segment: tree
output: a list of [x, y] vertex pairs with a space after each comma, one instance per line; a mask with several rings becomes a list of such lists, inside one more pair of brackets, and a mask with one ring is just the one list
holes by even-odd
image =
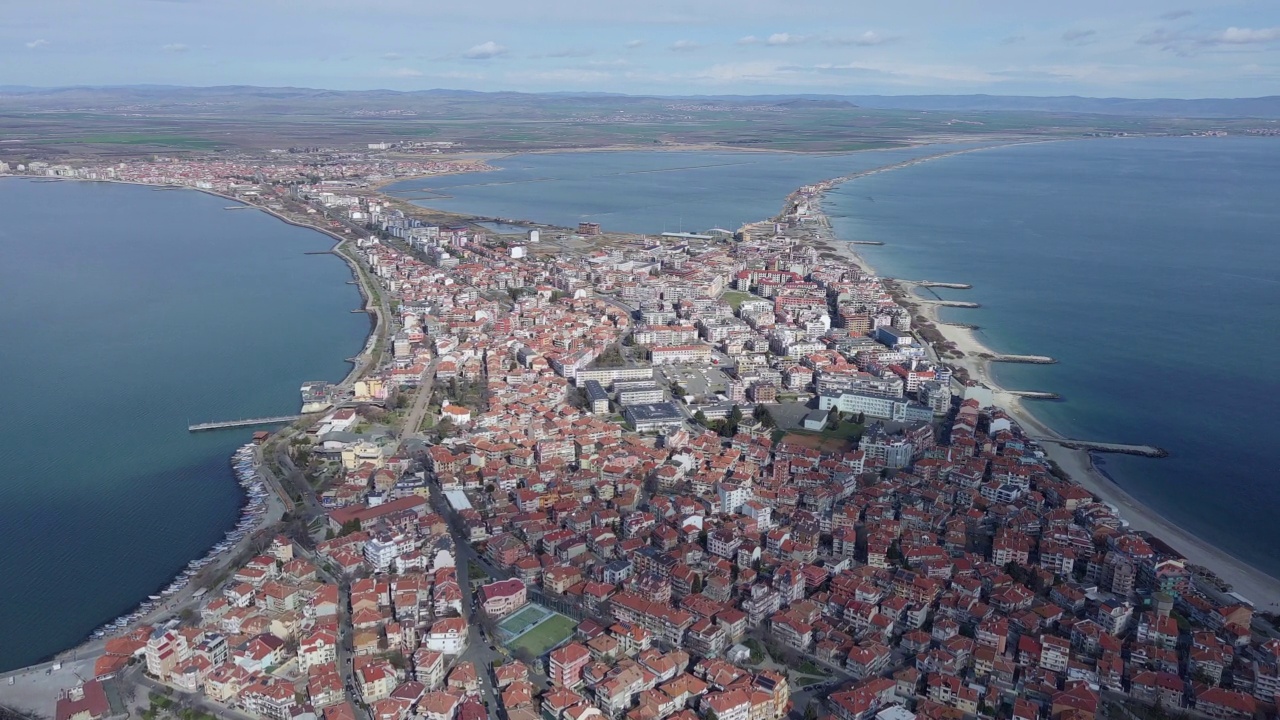
[[359, 519], [353, 519], [347, 521], [342, 524], [339, 536], [345, 536], [361, 530], [361, 524]]
[[694, 421], [700, 425], [704, 427], [709, 427], [709, 422], [704, 412], [698, 409], [694, 416]]
[[435, 429], [441, 438], [447, 438], [452, 436], [456, 430], [454, 423], [449, 417], [444, 418], [437, 424]]
[[865, 425], [865, 413], [859, 412], [856, 419], [857, 424], [861, 425]]
[[744, 416], [742, 411], [739, 405], [735, 404], [734, 403], [729, 414], [729, 422], [736, 426], [741, 422]]

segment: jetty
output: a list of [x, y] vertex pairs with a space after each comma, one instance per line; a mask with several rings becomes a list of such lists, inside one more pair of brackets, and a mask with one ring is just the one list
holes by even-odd
[[848, 240], [849, 244], [855, 245], [878, 246], [883, 246], [885, 243], [881, 241], [849, 241]]
[[980, 303], [967, 301], [937, 300], [922, 298], [913, 298], [912, 300], [920, 303], [942, 307], [959, 308], [965, 308], [972, 309], [981, 307]]
[[188, 427], [189, 432], [196, 432], [263, 425], [280, 424], [296, 421], [304, 415], [286, 415], [281, 416], [258, 418], [250, 418], [234, 420], [193, 424]]
[[999, 354], [993, 355], [981, 354], [980, 357], [991, 362], [1016, 363], [1029, 364], [1055, 364], [1059, 361], [1051, 356], [1037, 355]]
[[1041, 391], [1006, 391], [1011, 395], [1025, 399], [1040, 400], [1061, 400], [1062, 396], [1057, 393]]
[[936, 281], [922, 281], [900, 280], [900, 282], [908, 283], [919, 287], [928, 288], [966, 289], [972, 289], [973, 285], [966, 283], [940, 282]]
[[1041, 443], [1052, 443], [1068, 449], [1107, 453], [1132, 455], [1153, 458], [1164, 458], [1169, 456], [1168, 451], [1157, 446], [1149, 445], [1138, 445], [1088, 441], [1069, 439], [1033, 436], [1031, 439]]

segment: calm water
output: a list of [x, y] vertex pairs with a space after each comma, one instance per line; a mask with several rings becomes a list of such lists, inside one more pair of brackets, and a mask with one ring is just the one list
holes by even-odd
[[837, 155], [806, 155], [779, 153], [657, 152], [653, 151], [541, 154], [516, 156], [489, 162], [501, 172], [446, 176], [437, 179], [406, 181], [389, 186], [387, 190], [427, 207], [482, 216], [529, 220], [574, 228], [580, 221], [599, 222], [606, 231], [645, 233], [706, 230], [717, 227], [735, 230], [741, 225], [777, 215], [786, 196], [801, 185], [919, 157], [980, 144], [933, 146]]
[[336, 257], [302, 255], [332, 245], [327, 236], [283, 223], [255, 210], [223, 211], [229, 201], [191, 191], [159, 191], [138, 186], [0, 179], [0, 374], [6, 394], [0, 421], [0, 585], [0, 670], [21, 666], [72, 646], [97, 626], [134, 606], [218, 540], [236, 519], [242, 498], [229, 469], [229, 454], [250, 437], [251, 429], [189, 435], [188, 422], [297, 412], [299, 384], [308, 379], [341, 379], [350, 367], [342, 359], [359, 352], [368, 331], [368, 317], [348, 312], [361, 304], [347, 267]]
[[997, 378], [1007, 387], [1061, 392], [1066, 402], [1031, 404], [1036, 415], [1066, 434], [1087, 439], [1156, 444], [1172, 451], [1163, 461], [1109, 455], [1106, 468], [1120, 486], [1175, 521], [1272, 574], [1280, 575], [1275, 518], [1280, 501], [1273, 456], [1280, 418], [1270, 403], [1280, 396], [1280, 380], [1268, 367], [1280, 348], [1280, 248], [1275, 231], [1280, 225], [1280, 142], [1262, 138], [1187, 139], [1081, 141], [996, 149], [953, 157], [852, 181], [828, 195], [827, 208], [841, 237], [884, 240], [887, 246], [858, 248], [873, 266], [890, 276], [972, 283], [973, 291], [940, 291], [943, 296], [980, 302], [981, 310], [946, 310], [949, 319], [979, 324], [987, 343], [1001, 352], [1048, 354], [1062, 361], [1054, 366], [997, 365]]

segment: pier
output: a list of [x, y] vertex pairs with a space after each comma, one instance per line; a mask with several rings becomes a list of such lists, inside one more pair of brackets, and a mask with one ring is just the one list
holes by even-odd
[[980, 303], [966, 301], [936, 300], [921, 298], [913, 298], [913, 300], [920, 303], [942, 307], [975, 309], [981, 307]]
[[848, 241], [850, 244], [855, 245], [878, 246], [883, 246], [885, 243], [881, 241]]
[[993, 355], [981, 354], [980, 357], [991, 362], [1018, 363], [1027, 364], [1055, 364], [1059, 361], [1050, 356], [1036, 355], [999, 354]]
[[972, 289], [973, 285], [965, 283], [940, 282], [934, 281], [918, 281], [902, 280], [899, 282], [905, 282], [919, 287], [928, 288], [966, 289]]
[[1168, 451], [1157, 446], [1149, 445], [1135, 445], [1043, 437], [1032, 437], [1031, 439], [1041, 443], [1052, 443], [1068, 449], [1095, 452], [1122, 454], [1154, 458], [1164, 458], [1169, 456]]
[[1058, 393], [1039, 391], [1006, 391], [1011, 395], [1025, 399], [1038, 400], [1061, 400], [1062, 396]]
[[188, 427], [189, 432], [195, 432], [264, 425], [289, 423], [299, 419], [304, 415], [288, 415], [262, 418], [253, 418], [193, 424]]

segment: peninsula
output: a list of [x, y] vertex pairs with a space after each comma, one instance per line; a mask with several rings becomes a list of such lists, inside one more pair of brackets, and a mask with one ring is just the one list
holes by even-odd
[[[335, 235], [364, 291], [376, 330], [347, 382], [304, 388], [304, 417], [274, 434], [260, 433], [233, 460], [244, 482], [264, 497], [245, 531], [144, 611], [130, 616], [72, 655], [0, 678], [0, 705], [79, 719], [123, 714], [369, 720], [424, 718], [763, 720], [831, 715], [842, 720], [1147, 717], [1181, 707], [1223, 718], [1250, 718], [1272, 706], [1280, 680], [1280, 645], [1266, 608], [1280, 597], [1280, 585], [1146, 512], [1091, 468], [1089, 451], [1125, 450], [1058, 436], [1035, 421], [1016, 394], [993, 383], [986, 366], [998, 358], [970, 329], [944, 324], [912, 288], [935, 284], [882, 279], [830, 231], [820, 201], [830, 182], [798, 189], [779, 216], [736, 231], [659, 237], [614, 233], [596, 223], [496, 234], [465, 218], [419, 209], [379, 193], [371, 170], [326, 179], [310, 168], [234, 168], [186, 160], [183, 164], [22, 168], [42, 175], [183, 185], [224, 194]], [[405, 173], [456, 172], [484, 166], [444, 161]]]

